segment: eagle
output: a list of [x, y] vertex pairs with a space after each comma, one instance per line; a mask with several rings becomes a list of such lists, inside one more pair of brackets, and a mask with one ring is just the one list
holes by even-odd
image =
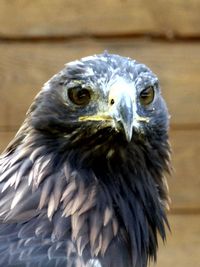
[[168, 135], [169, 125], [169, 112], [162, 96], [158, 78], [147, 66], [130, 58], [104, 52], [104, 53], [86, 57], [66, 64], [62, 70], [46, 82], [27, 112], [25, 120], [17, 133], [0, 157], [0, 266], [33, 267], [146, 267], [150, 260], [156, 260], [159, 234], [164, 241], [169, 227], [166, 213], [169, 201], [168, 188], [165, 176], [170, 170], [170, 147]]

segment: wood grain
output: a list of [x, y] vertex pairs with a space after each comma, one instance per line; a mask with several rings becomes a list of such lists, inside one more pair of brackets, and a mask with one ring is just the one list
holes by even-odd
[[172, 148], [172, 162], [174, 170], [171, 177], [168, 177], [169, 186], [170, 194], [172, 202], [171, 207], [176, 209], [180, 209], [184, 208], [187, 210], [191, 209], [195, 210], [200, 208], [200, 153], [199, 154], [200, 148], [200, 131], [195, 131], [184, 130], [180, 131], [170, 131], [170, 137]]
[[[173, 161], [174, 173], [168, 178], [170, 193], [170, 195], [172, 202], [171, 206], [172, 210], [178, 210], [184, 212], [190, 209], [193, 210], [200, 210], [200, 174], [199, 176], [200, 168], [199, 164], [200, 160], [200, 142], [196, 142], [200, 139], [200, 131], [176, 131], [172, 130], [170, 134], [173, 152]], [[0, 150], [2, 151], [7, 145], [9, 141], [14, 136], [14, 132], [0, 132]]]
[[199, 43], [174, 43], [152, 42], [145, 40], [126, 39], [104, 40], [98, 40], [79, 40], [71, 42], [53, 43], [43, 42], [45, 43], [30, 43], [0, 44], [0, 55], [1, 59], [0, 70], [0, 96], [1, 100], [0, 111], [0, 125], [1, 129], [17, 127], [23, 121], [26, 110], [33, 100], [34, 97], [41, 87], [44, 82], [61, 69], [66, 62], [88, 55], [96, 53], [100, 53], [106, 49], [110, 52], [132, 57], [147, 64], [159, 76], [165, 97], [167, 101], [172, 118], [172, 124], [200, 124], [200, 104], [199, 106], [200, 92], [199, 88], [200, 80], [199, 72], [200, 52], [200, 48]]
[[23, 0], [11, 0], [13, 1], [2, 0], [0, 3], [0, 36], [5, 37], [38, 37], [42, 36], [46, 37], [51, 36], [101, 35], [120, 34], [152, 34], [165, 35], [171, 38], [175, 35], [184, 36], [193, 36], [200, 35], [200, 18], [199, 14], [200, 6], [200, 2], [196, 0], [192, 0], [188, 1], [184, 0], [169, 1], [157, 0], [153, 1], [128, 0], [124, 1], [118, 0], [98, 0], [94, 1], [90, 0], [86, 1], [82, 0], [78, 1], [64, 0], [39, 0], [35, 1]]
[[4, 150], [10, 141], [11, 141], [15, 134], [15, 132], [0, 132], [0, 153]]
[[171, 266], [176, 267], [188, 267], [190, 266], [195, 267], [199, 267], [200, 257], [199, 250], [200, 252], [200, 238], [199, 240], [200, 232], [200, 215], [170, 215], [169, 219], [171, 227], [171, 233], [172, 234], [168, 233], [167, 240], [166, 244], [164, 246], [161, 241], [158, 253], [158, 260], [157, 264], [151, 264], [150, 267], [167, 267]]

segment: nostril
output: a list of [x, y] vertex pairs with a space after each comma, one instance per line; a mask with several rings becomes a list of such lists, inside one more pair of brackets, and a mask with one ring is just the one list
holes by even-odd
[[110, 105], [113, 105], [115, 103], [114, 99], [111, 99], [110, 101]]

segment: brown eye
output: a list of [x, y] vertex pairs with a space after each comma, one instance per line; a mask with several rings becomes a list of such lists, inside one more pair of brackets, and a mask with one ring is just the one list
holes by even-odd
[[74, 87], [76, 88], [70, 88], [68, 91], [68, 96], [72, 103], [73, 103], [79, 106], [85, 106], [89, 103], [91, 98], [90, 91], [87, 89], [79, 87]]
[[150, 86], [146, 88], [140, 93], [140, 95], [139, 99], [141, 104], [144, 106], [146, 106], [153, 102], [154, 98], [154, 87], [152, 86]]

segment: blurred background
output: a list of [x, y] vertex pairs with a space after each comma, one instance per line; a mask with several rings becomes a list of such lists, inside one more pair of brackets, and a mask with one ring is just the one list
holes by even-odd
[[0, 0], [0, 151], [2, 151], [13, 136], [22, 122], [26, 111], [44, 82], [61, 69], [66, 62], [88, 55], [102, 52], [107, 49], [109, 52], [131, 57], [148, 65], [160, 78], [163, 93], [168, 104], [171, 116], [170, 136], [172, 145], [173, 154], [172, 154], [174, 170], [172, 177], [168, 178], [172, 202], [169, 216], [172, 234], [168, 233], [168, 240], [165, 246], [161, 245], [156, 266], [161, 267], [171, 266], [176, 267], [200, 267], [200, 103], [200, 0], [156, 0], [152, 1], [136, 0], [76, 0]]

